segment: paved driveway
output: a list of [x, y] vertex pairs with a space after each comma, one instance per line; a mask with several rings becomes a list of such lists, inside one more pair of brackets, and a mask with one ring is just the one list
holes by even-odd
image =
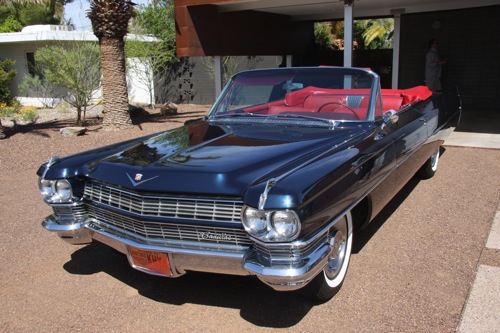
[[[278, 293], [251, 278], [193, 273], [174, 280], [146, 275], [131, 269], [122, 255], [102, 245], [70, 246], [42, 229], [39, 222], [51, 212], [39, 196], [36, 186], [36, 166], [46, 160], [47, 145], [57, 152], [59, 146], [52, 146], [46, 141], [30, 138], [24, 146], [30, 153], [30, 162], [14, 161], [16, 154], [8, 149], [10, 143], [0, 142], [1, 162], [13, 166], [0, 174], [1, 193], [0, 274], [0, 331], [7, 332], [253, 332], [260, 331], [315, 332], [449, 332], [456, 330], [479, 264], [485, 261], [498, 263], [499, 252], [483, 250], [499, 202], [500, 176], [500, 150], [448, 147], [442, 156], [436, 176], [432, 180], [410, 182], [360, 238], [350, 266], [347, 279], [340, 293], [329, 302], [317, 305], [309, 303], [295, 293]], [[7, 140], [28, 140], [28, 133], [12, 137]]]

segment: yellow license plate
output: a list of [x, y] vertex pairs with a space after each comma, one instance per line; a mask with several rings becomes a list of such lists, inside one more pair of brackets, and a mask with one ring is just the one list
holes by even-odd
[[138, 269], [152, 274], [166, 276], [171, 277], [171, 271], [169, 263], [167, 254], [159, 252], [143, 250], [138, 249], [134, 247], [129, 246], [128, 248], [132, 265]]

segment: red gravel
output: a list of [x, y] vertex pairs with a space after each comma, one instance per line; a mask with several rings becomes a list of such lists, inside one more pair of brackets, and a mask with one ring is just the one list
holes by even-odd
[[7, 129], [8, 138], [0, 141], [0, 254], [0, 332], [277, 332], [455, 332], [479, 262], [489, 230], [499, 202], [500, 176], [499, 168], [500, 150], [493, 150], [447, 147], [442, 157], [435, 177], [427, 181], [412, 180], [363, 234], [358, 251], [354, 253], [343, 289], [330, 301], [319, 305], [308, 302], [296, 294], [275, 292], [255, 279], [211, 274], [190, 273], [178, 279], [155, 277], [133, 270], [121, 254], [97, 243], [85, 246], [70, 246], [40, 226], [42, 219], [51, 213], [50, 207], [43, 203], [36, 185], [36, 169], [54, 155], [61, 156], [181, 125], [186, 120], [204, 115], [209, 107], [182, 105], [178, 115], [163, 118], [153, 114], [142, 118], [133, 129], [119, 132], [106, 132], [97, 124], [90, 126], [87, 135], [66, 139], [59, 134], [59, 128], [69, 125], [67, 121], [41, 122], [34, 125]]

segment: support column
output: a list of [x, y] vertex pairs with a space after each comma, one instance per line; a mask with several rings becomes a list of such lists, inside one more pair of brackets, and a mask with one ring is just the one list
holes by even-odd
[[292, 67], [292, 55], [286, 55], [286, 67]]
[[354, 0], [344, 0], [344, 67], [352, 67], [353, 51], [353, 12]]
[[220, 56], [214, 56], [214, 62], [215, 92], [215, 98], [217, 99], [220, 94], [222, 91], [223, 82], [222, 63], [222, 57]]
[[398, 89], [399, 70], [399, 66], [400, 44], [401, 22], [401, 15], [405, 12], [404, 8], [400, 9], [392, 9], [390, 13], [394, 15], [394, 26], [393, 45], [393, 49], [392, 72], [392, 86], [391, 84], [392, 89]]

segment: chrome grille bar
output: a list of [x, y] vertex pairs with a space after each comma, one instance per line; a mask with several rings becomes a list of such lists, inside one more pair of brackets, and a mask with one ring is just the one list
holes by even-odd
[[84, 198], [91, 201], [96, 202], [128, 212], [144, 216], [180, 218], [219, 221], [241, 223], [240, 216], [241, 209], [244, 204], [240, 201], [227, 199], [218, 199], [180, 198], [169, 196], [142, 195], [135, 192], [117, 188], [99, 182], [89, 181], [85, 184]]
[[207, 243], [231, 245], [246, 246], [251, 246], [253, 243], [249, 238], [246, 232], [242, 229], [203, 226], [178, 224], [140, 220], [125, 216], [94, 206], [87, 206], [88, 215], [94, 224], [102, 228], [115, 230], [133, 235], [137, 235], [144, 239], [149, 243], [162, 242], [166, 240], [203, 242]]
[[86, 219], [87, 216], [85, 206], [84, 204], [60, 204], [56, 205], [53, 205], [53, 210], [56, 216], [58, 217], [59, 223], [64, 224], [70, 224], [75, 223], [75, 221]]

